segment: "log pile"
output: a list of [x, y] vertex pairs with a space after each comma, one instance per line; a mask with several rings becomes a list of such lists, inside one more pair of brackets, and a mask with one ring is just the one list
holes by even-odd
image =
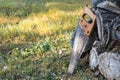
[[[112, 79], [120, 80], [120, 5], [116, 5], [116, 4], [120, 4], [120, 1], [118, 0], [118, 1], [119, 3], [112, 2], [112, 0], [111, 1], [101, 0], [103, 1], [95, 4], [95, 8], [92, 8], [92, 10], [96, 15], [97, 16], [96, 21], [96, 25], [92, 35], [89, 38], [88, 44], [89, 43], [86, 47], [90, 47], [87, 49], [82, 47], [85, 43], [84, 39], [83, 41], [83, 36], [80, 35], [84, 35], [84, 32], [80, 24], [78, 26], [76, 30], [73, 34], [71, 41], [72, 49], [73, 47], [73, 52], [72, 56], [68, 70], [68, 73], [72, 74], [76, 65], [77, 65], [79, 57], [80, 58], [82, 54], [82, 53], [87, 52], [89, 48], [90, 53], [88, 54], [89, 56], [89, 64], [91, 69], [99, 69], [100, 73], [106, 78], [109, 80], [114, 80]], [[71, 65], [72, 63], [72, 67]], [[83, 49], [85, 50], [82, 50]]]

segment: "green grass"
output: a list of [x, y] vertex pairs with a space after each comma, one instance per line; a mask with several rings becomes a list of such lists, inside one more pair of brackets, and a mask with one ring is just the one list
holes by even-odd
[[3, 80], [18, 80], [16, 79], [25, 80], [77, 80], [88, 80], [88, 79], [92, 80], [97, 79], [101, 80], [105, 79], [101, 76], [94, 78], [92, 72], [89, 68], [88, 64], [79, 64], [75, 72], [76, 73], [71, 76], [66, 74], [67, 72], [67, 68], [69, 63], [71, 52], [71, 48], [69, 44], [69, 42], [71, 35], [76, 27], [81, 14], [85, 5], [86, 4], [90, 2], [90, 0], [38, 0], [0, 0], [0, 53], [0, 79]]

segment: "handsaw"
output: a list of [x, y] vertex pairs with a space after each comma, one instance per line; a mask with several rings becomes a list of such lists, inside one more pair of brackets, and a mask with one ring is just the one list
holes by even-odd
[[[68, 73], [72, 74], [73, 73], [75, 68], [78, 63], [78, 61], [81, 56], [87, 47], [89, 47], [89, 45], [87, 44], [91, 43], [92, 38], [91, 40], [90, 38], [92, 33], [95, 25], [96, 17], [96, 16], [89, 7], [86, 6], [83, 13], [81, 18], [77, 29], [76, 30], [73, 42], [73, 51], [70, 62], [68, 69]], [[90, 20], [88, 21], [85, 19], [86, 15], [90, 17]]]

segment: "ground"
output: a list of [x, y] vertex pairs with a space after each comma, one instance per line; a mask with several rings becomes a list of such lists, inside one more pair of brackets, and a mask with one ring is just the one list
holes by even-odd
[[70, 57], [72, 53], [71, 48], [69, 43], [71, 35], [75, 29], [78, 23], [78, 21], [85, 5], [86, 4], [91, 5], [89, 4], [90, 0], [59, 0], [0, 0], [0, 79], [3, 80], [18, 80], [16, 79], [25, 80], [29, 80], [27, 79], [36, 80], [104, 80], [103, 76], [94, 77], [93, 74], [88, 65], [88, 63], [84, 63], [84, 64], [80, 63], [77, 67], [74, 74], [72, 75], [67, 75], [67, 70], [70, 59]]

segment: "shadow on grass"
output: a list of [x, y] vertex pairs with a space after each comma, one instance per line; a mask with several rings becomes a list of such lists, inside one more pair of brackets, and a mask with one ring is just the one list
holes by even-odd
[[[80, 9], [82, 6], [83, 8], [86, 3], [86, 1], [82, 1], [74, 0], [76, 1], [70, 0], [71, 1], [67, 0], [28, 0], [30, 1], [26, 0], [21, 0], [23, 1], [19, 0], [5, 0], [7, 1], [1, 0], [0, 3], [1, 1], [0, 6], [0, 14], [6, 16], [15, 16], [21, 18], [23, 18], [27, 16], [32, 13], [41, 13], [41, 12], [43, 13], [49, 10], [50, 9], [55, 9], [67, 11], [73, 11], [77, 9]], [[90, 0], [86, 0], [88, 1]]]
[[25, 49], [25, 48], [29, 47], [30, 44], [26, 42], [27, 43], [14, 44], [16, 43], [10, 42], [8, 43], [2, 43], [0, 47], [0, 53], [5, 54], [11, 54], [12, 50], [16, 48], [21, 48]]

